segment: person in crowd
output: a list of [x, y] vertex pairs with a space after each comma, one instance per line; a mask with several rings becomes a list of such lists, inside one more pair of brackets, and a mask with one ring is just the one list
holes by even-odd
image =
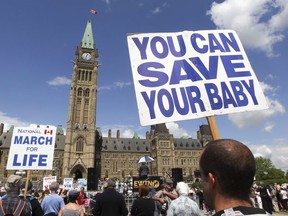
[[2, 186], [0, 190], [0, 200], [5, 194], [6, 196], [6, 191], [4, 186]]
[[22, 181], [20, 185], [20, 193], [19, 197], [24, 200], [25, 199], [31, 207], [32, 211], [32, 212], [31, 216], [43, 216], [44, 214], [40, 204], [37, 198], [35, 198], [32, 194], [33, 183], [29, 180], [28, 183], [27, 191], [26, 196], [25, 198], [24, 197], [26, 182], [27, 181]]
[[160, 215], [161, 203], [158, 201], [156, 201], [151, 198], [157, 193], [155, 188], [152, 186], [149, 187], [149, 192], [147, 196], [152, 199], [154, 201], [155, 207], [154, 216], [158, 216]]
[[255, 203], [257, 208], [259, 208], [263, 209], [262, 200], [260, 194], [260, 187], [256, 188], [256, 189], [254, 193], [255, 193]]
[[78, 195], [77, 201], [79, 205], [83, 206], [85, 202], [85, 197], [86, 195], [84, 191], [84, 187], [81, 187], [80, 190], [79, 197]]
[[182, 182], [178, 182], [176, 187], [176, 191], [179, 197], [171, 201], [171, 202], [167, 211], [167, 216], [175, 216], [179, 215], [184, 216], [191, 216], [189, 215], [197, 216], [201, 216], [202, 214], [200, 209], [196, 202], [190, 198], [189, 197], [189, 187], [186, 183]]
[[[192, 189], [189, 189], [189, 193], [188, 197], [195, 201], [197, 203], [196, 201], [197, 197], [196, 192], [194, 188], [190, 188]], [[198, 204], [197, 204], [198, 206], [200, 205]], [[178, 192], [177, 194], [179, 195]]]
[[80, 193], [79, 191], [75, 190], [69, 190], [68, 195], [68, 202], [65, 206], [60, 209], [58, 216], [84, 216], [84, 211], [82, 207], [77, 203], [77, 199]]
[[39, 201], [39, 199], [40, 195], [38, 190], [37, 190], [33, 192], [32, 193], [32, 194], [34, 197], [35, 198]]
[[273, 205], [272, 203], [270, 191], [269, 192], [268, 186], [265, 186], [260, 189], [260, 196], [262, 201], [263, 209], [270, 213], [271, 215], [273, 210]]
[[161, 210], [161, 215], [165, 215], [167, 214], [167, 210], [172, 200], [173, 200], [179, 197], [178, 196], [177, 193], [173, 187], [173, 183], [172, 179], [166, 178], [164, 182], [164, 186], [163, 189], [158, 191], [152, 198], [153, 200], [158, 201], [161, 205], [160, 212]]
[[199, 188], [196, 193], [197, 197], [198, 195], [199, 202], [199, 206], [200, 210], [203, 210], [203, 204], [204, 200], [203, 196], [203, 192], [201, 188]]
[[62, 189], [61, 196], [62, 197], [65, 204], [65, 205], [68, 204], [68, 192], [69, 190], [68, 189], [64, 189], [63, 191]]
[[281, 203], [284, 210], [288, 210], [288, 206], [287, 203], [288, 205], [287, 200], [288, 202], [287, 193], [286, 187], [282, 186], [280, 190]]
[[58, 192], [59, 187], [59, 183], [55, 182], [52, 182], [49, 187], [50, 190], [50, 194], [45, 196], [45, 197], [41, 203], [41, 206], [43, 210], [45, 216], [54, 216], [58, 215], [59, 212], [62, 207], [66, 205], [65, 204], [62, 197], [58, 195], [57, 190]]
[[281, 211], [283, 210], [283, 207], [281, 203], [281, 194], [280, 193], [281, 189], [280, 185], [277, 184], [276, 187], [276, 196], [278, 204], [278, 208], [280, 212]]
[[50, 191], [48, 190], [44, 190], [46, 191], [41, 191], [43, 192], [39, 195], [38, 200], [40, 204], [41, 204], [43, 200], [46, 196], [50, 194]]
[[273, 208], [273, 210], [276, 212], [280, 211], [279, 210], [277, 195], [277, 183], [274, 183], [274, 185], [270, 185], [271, 190], [270, 195], [271, 193], [271, 197]]
[[128, 214], [128, 210], [125, 203], [125, 200], [122, 194], [118, 193], [115, 189], [116, 185], [115, 181], [111, 180], [108, 180], [106, 186], [105, 190], [96, 198], [96, 203], [94, 208], [92, 212], [94, 216], [106, 216], [110, 215], [117, 216], [125, 216]]
[[133, 203], [131, 210], [131, 216], [154, 216], [154, 212], [156, 207], [154, 200], [153, 200], [148, 196], [149, 192], [149, 186], [147, 185], [141, 185], [139, 188], [139, 198], [136, 199]]
[[5, 184], [5, 189], [7, 193], [0, 201], [0, 215], [11, 215], [27, 216], [31, 216], [31, 207], [23, 200], [19, 197], [20, 190], [20, 186], [22, 177], [18, 175], [10, 175], [7, 180]]
[[269, 215], [265, 210], [252, 207], [249, 197], [249, 191], [253, 183], [256, 170], [256, 165], [254, 156], [248, 147], [238, 141], [231, 139], [220, 139], [209, 142], [204, 148], [201, 154], [199, 163], [201, 178], [201, 184], [203, 189], [204, 199], [207, 205], [216, 211], [215, 216], [242, 215], [258, 216], [263, 215]]
[[251, 188], [249, 194], [250, 201], [253, 207], [256, 208], [257, 207], [256, 203], [256, 199], [255, 192], [254, 188]]
[[138, 170], [139, 176], [140, 177], [138, 178], [145, 179], [148, 177], [149, 172], [149, 168], [146, 163], [141, 163], [141, 165]]
[[91, 198], [89, 194], [87, 195], [85, 192], [84, 203], [83, 205], [84, 209], [85, 215], [88, 215], [90, 212], [90, 206]]

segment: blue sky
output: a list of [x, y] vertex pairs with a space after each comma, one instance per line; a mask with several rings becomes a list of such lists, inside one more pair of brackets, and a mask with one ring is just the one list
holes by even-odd
[[[113, 136], [119, 128], [122, 137], [132, 137], [136, 131], [142, 138], [150, 128], [140, 126], [126, 37], [128, 33], [168, 32], [222, 29], [233, 29], [238, 33], [253, 68], [260, 82], [269, 106], [267, 110], [217, 116], [215, 118], [221, 138], [231, 138], [239, 140], [248, 145], [256, 156], [263, 156], [271, 159], [276, 167], [288, 171], [288, 163], [287, 96], [288, 89], [287, 80], [288, 10], [288, 0], [259, 0], [255, 1], [247, 0], [206, 1], [196, 0], [169, 0], [165, 1], [145, 0], [60, 0], [30, 0], [22, 1], [10, 0], [1, 3], [0, 12], [1, 41], [0, 58], [0, 122], [4, 123], [7, 131], [11, 125], [20, 126], [27, 126], [31, 124], [45, 124], [66, 126], [68, 107], [70, 83], [72, 75], [72, 64], [76, 48], [80, 44], [88, 18], [92, 20], [94, 40], [99, 51], [99, 77], [98, 82], [99, 90], [97, 104], [97, 126], [101, 128], [103, 135], [107, 135], [108, 129], [112, 129]], [[168, 127], [175, 137], [188, 136], [196, 139], [196, 132], [201, 124], [207, 124], [206, 118], [167, 123]], [[89, 9], [94, 9], [99, 13], [95, 15], [89, 13]]]

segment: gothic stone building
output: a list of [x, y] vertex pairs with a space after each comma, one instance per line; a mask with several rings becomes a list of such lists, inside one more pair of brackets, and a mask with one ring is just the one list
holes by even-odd
[[[72, 177], [75, 179], [92, 177], [94, 181], [105, 176], [111, 178], [115, 177], [121, 180], [125, 179], [129, 176], [137, 176], [138, 163], [136, 162], [143, 156], [149, 155], [156, 160], [149, 164], [150, 168], [150, 175], [157, 176], [172, 176], [172, 168], [181, 168], [184, 179], [194, 179], [194, 171], [198, 169], [198, 163], [200, 152], [203, 147], [208, 141], [212, 139], [210, 128], [206, 125], [201, 125], [197, 134], [197, 139], [187, 138], [174, 138], [167, 128], [165, 124], [152, 125], [145, 138], [140, 138], [136, 135], [132, 138], [121, 138], [118, 130], [116, 137], [111, 137], [111, 129], [108, 133], [108, 137], [102, 137], [101, 130], [96, 127], [96, 113], [98, 82], [98, 51], [94, 42], [91, 21], [88, 20], [80, 46], [76, 48], [73, 70], [70, 92], [68, 112], [68, 117], [65, 136], [61, 126], [57, 126], [57, 131], [54, 156], [53, 169], [43, 171], [35, 170], [31, 172], [31, 180], [34, 182], [41, 182], [44, 176], [53, 175], [57, 175], [60, 180], [66, 177]], [[0, 181], [4, 182], [10, 174], [16, 172], [6, 168], [13, 130], [13, 126], [7, 131], [3, 132], [4, 124], [0, 125]]]

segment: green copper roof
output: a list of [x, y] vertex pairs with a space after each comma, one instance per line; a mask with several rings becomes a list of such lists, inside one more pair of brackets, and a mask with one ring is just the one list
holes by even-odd
[[82, 43], [81, 47], [84, 48], [94, 49], [94, 43], [92, 29], [91, 21], [89, 20], [88, 20], [84, 34], [82, 39]]

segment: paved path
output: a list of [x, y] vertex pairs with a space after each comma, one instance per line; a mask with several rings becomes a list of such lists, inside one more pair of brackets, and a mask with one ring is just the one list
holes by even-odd
[[288, 212], [284, 212], [280, 211], [281, 212], [276, 212], [274, 213], [273, 211], [273, 215], [278, 216], [288, 216]]
[[[277, 212], [273, 212], [272, 216], [273, 215], [278, 216], [288, 216], [288, 212], [284, 212], [281, 211]], [[202, 216], [211, 216], [211, 214], [209, 214], [205, 211], [202, 211]]]

